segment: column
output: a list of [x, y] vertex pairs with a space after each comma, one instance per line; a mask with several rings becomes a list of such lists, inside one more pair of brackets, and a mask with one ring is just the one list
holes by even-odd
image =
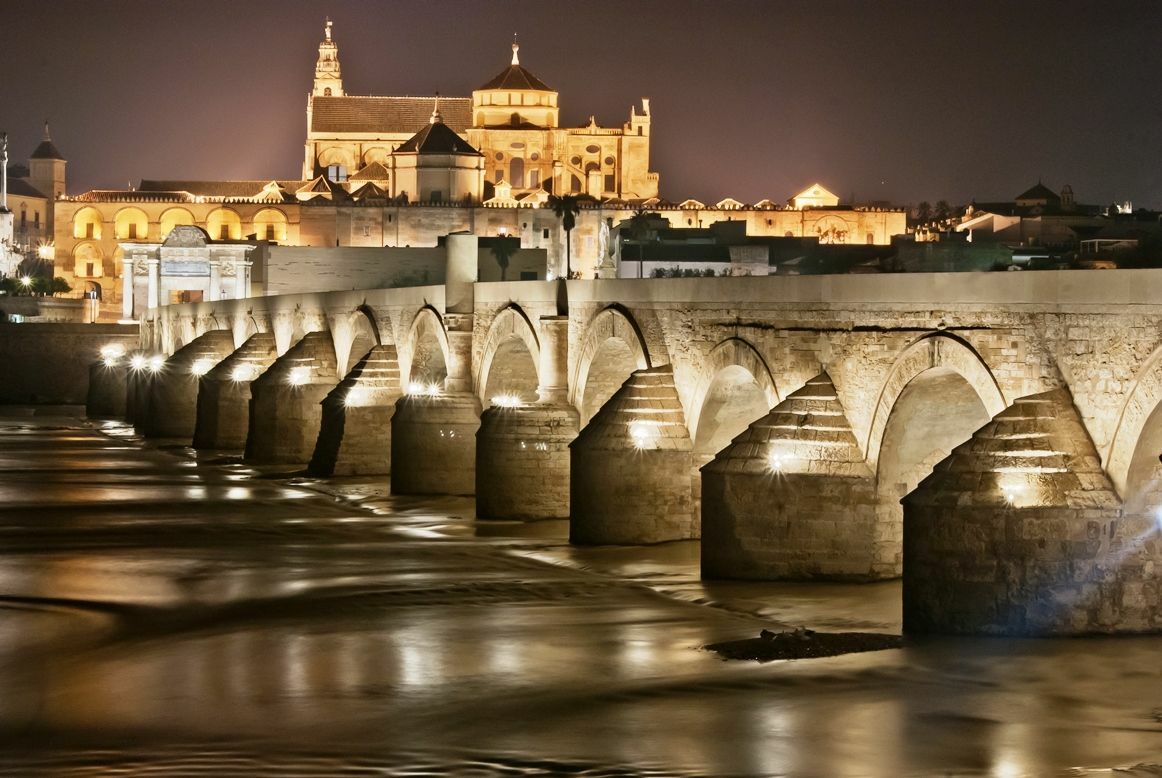
[[217, 301], [221, 298], [221, 276], [220, 261], [214, 260], [209, 261], [210, 274], [208, 296], [208, 300], [212, 302]]
[[158, 259], [146, 259], [148, 274], [147, 308], [155, 308], [159, 307], [159, 265], [160, 263]]
[[237, 262], [235, 265], [235, 284], [234, 295], [235, 299], [243, 299], [250, 296], [250, 262]]
[[122, 298], [123, 320], [133, 320], [133, 285], [134, 263], [131, 256], [125, 256], [123, 260]]

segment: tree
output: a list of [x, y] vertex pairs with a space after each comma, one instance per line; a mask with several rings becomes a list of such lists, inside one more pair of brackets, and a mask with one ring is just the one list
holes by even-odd
[[936, 203], [933, 218], [939, 222], [944, 222], [952, 218], [953, 214], [953, 210], [949, 203], [945, 200], [940, 200]]
[[495, 259], [501, 271], [501, 281], [505, 281], [510, 258], [515, 254], [519, 247], [519, 239], [514, 237], [500, 237], [493, 242], [492, 251]]
[[650, 215], [644, 208], [637, 208], [628, 221], [628, 229], [631, 239], [636, 243], [639, 263], [639, 278], [644, 277], [643, 269], [644, 265], [643, 252], [643, 243], [648, 238], [650, 227]]
[[926, 201], [921, 201], [917, 207], [915, 219], [918, 224], [926, 224], [932, 220], [932, 206]]
[[577, 215], [580, 209], [578, 196], [572, 195], [550, 195], [547, 201], [548, 207], [552, 209], [556, 216], [561, 219], [561, 225], [566, 234], [566, 278], [572, 278], [571, 259], [571, 230], [575, 227]]

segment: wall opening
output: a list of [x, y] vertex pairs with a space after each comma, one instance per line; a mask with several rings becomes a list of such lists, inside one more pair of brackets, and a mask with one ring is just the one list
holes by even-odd
[[628, 345], [619, 338], [608, 338], [597, 349], [590, 364], [581, 405], [581, 421], [583, 427], [621, 386], [638, 367], [634, 353]]
[[711, 382], [704, 399], [694, 438], [694, 452], [701, 465], [710, 460], [753, 422], [762, 417], [769, 411], [767, 396], [751, 372], [738, 365], [731, 365], [719, 371]]
[[504, 395], [517, 396], [522, 402], [531, 403], [538, 399], [538, 379], [536, 367], [533, 357], [525, 343], [519, 336], [511, 335], [500, 342], [494, 353], [485, 383], [482, 401], [485, 408], [491, 407], [493, 397]]
[[1162, 452], [1162, 403], [1156, 406], [1147, 419], [1136, 444], [1128, 471], [1124, 493], [1126, 515], [1146, 514], [1158, 519], [1162, 516], [1162, 462], [1158, 459]]

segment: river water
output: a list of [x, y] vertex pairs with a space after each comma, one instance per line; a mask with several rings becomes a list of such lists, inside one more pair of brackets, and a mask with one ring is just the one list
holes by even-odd
[[7, 410], [0, 417], [0, 776], [761, 775], [834, 776], [963, 775], [1000, 776], [1162, 775], [1162, 637], [1055, 640], [926, 640], [893, 650], [773, 663], [724, 662], [701, 645], [791, 627], [899, 632], [899, 584], [868, 585], [704, 584], [698, 580], [696, 541], [645, 548], [570, 548], [565, 523], [475, 522], [471, 499], [390, 497], [385, 482], [370, 479], [317, 481], [142, 442], [124, 425]]

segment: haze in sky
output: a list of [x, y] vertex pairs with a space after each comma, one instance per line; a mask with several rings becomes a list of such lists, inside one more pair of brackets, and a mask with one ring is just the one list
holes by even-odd
[[1009, 199], [1040, 179], [1056, 191], [1068, 182], [1082, 203], [1132, 200], [1137, 207], [1162, 207], [1162, 102], [1160, 98], [1162, 3], [1144, 0], [1108, 4], [1067, 0], [979, 0], [974, 3], [704, 0], [553, 2], [358, 2], [354, 0], [138, 1], [9, 0], [1, 12], [5, 43], [0, 49], [0, 128], [10, 133], [13, 162], [22, 162], [40, 140], [42, 121], [49, 118], [54, 140], [69, 161], [69, 191], [124, 187], [143, 178], [254, 179], [297, 178], [301, 175], [306, 103], [325, 15], [333, 19], [347, 93], [467, 95], [508, 65], [513, 32], [519, 33], [522, 64], [559, 92], [563, 123], [620, 126], [643, 95], [651, 98], [653, 114], [652, 168], [660, 173], [663, 197], [781, 201], [817, 180], [845, 199], [899, 203]]

